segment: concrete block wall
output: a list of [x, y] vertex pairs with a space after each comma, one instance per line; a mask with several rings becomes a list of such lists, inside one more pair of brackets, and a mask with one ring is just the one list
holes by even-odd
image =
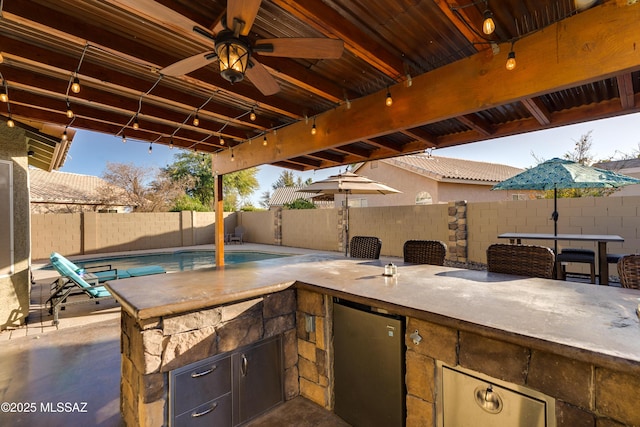
[[349, 208], [349, 233], [351, 237], [358, 235], [379, 237], [382, 241], [381, 255], [394, 256], [402, 257], [404, 241], [413, 239], [438, 240], [448, 243], [448, 205], [444, 204], [432, 205], [385, 207], [363, 208]]
[[[408, 317], [406, 342], [407, 414], [407, 426], [435, 426], [435, 412], [437, 391], [436, 382], [437, 376], [436, 361], [439, 360], [451, 366], [460, 366], [505, 381], [535, 390], [556, 399], [555, 412], [558, 427], [591, 426], [640, 426], [640, 412], [637, 405], [636, 391], [640, 385], [640, 375], [624, 366], [606, 367], [589, 362], [587, 357], [577, 361], [567, 355], [551, 353], [515, 343], [487, 337], [466, 331]], [[417, 330], [423, 339], [419, 344], [415, 344], [409, 335]]]
[[78, 237], [82, 235], [82, 214], [78, 213], [67, 213], [63, 214], [32, 214], [32, 232], [31, 236], [32, 244], [32, 259], [45, 259], [49, 257], [50, 253], [54, 251], [66, 255], [77, 255], [83, 253], [83, 245], [82, 240]]
[[[274, 244], [276, 238], [275, 233], [276, 227], [274, 222], [275, 220], [275, 211], [258, 211], [256, 212], [238, 212], [238, 225], [242, 225], [245, 229], [245, 234], [243, 240], [249, 241], [253, 243], [268, 244]], [[232, 233], [235, 227], [228, 229], [228, 233]]]
[[[629, 196], [627, 197], [615, 197], [560, 199], [557, 202], [559, 215], [558, 226], [558, 233], [579, 234], [618, 234], [626, 240], [622, 243], [609, 243], [606, 250], [610, 253], [640, 253], [640, 196]], [[538, 199], [538, 200], [473, 203], [468, 204], [468, 231], [469, 259], [478, 262], [486, 263], [486, 249], [490, 244], [508, 241], [497, 239], [498, 235], [506, 232], [531, 233], [554, 233], [554, 225], [551, 215], [554, 208], [552, 199]], [[558, 241], [558, 250], [564, 247], [581, 248], [597, 250], [595, 242]], [[547, 246], [553, 248], [553, 241], [538, 241], [530, 240], [522, 243]], [[589, 271], [587, 265], [574, 265], [571, 270], [585, 273]], [[610, 265], [610, 274], [617, 274], [615, 265]]]
[[315, 249], [329, 251], [338, 251], [341, 233], [341, 229], [337, 209], [321, 209], [287, 210], [282, 210], [282, 245], [285, 246]]

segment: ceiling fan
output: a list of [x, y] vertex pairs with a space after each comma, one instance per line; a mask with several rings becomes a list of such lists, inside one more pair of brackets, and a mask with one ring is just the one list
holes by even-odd
[[318, 38], [282, 38], [258, 40], [254, 43], [247, 37], [260, 8], [261, 0], [228, 0], [226, 16], [214, 28], [215, 35], [204, 29], [196, 26], [192, 30], [214, 41], [214, 50], [202, 53], [179, 61], [160, 70], [161, 74], [169, 76], [180, 76], [205, 66], [218, 58], [221, 76], [233, 84], [242, 80], [245, 76], [265, 95], [273, 95], [280, 90], [278, 83], [265, 67], [255, 59], [254, 54], [282, 57], [316, 59], [339, 59], [343, 51], [343, 41], [338, 39]]

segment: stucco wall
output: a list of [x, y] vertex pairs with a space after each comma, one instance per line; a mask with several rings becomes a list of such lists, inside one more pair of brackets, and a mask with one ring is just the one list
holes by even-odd
[[341, 235], [340, 222], [337, 209], [308, 209], [304, 210], [282, 210], [282, 245], [286, 246], [306, 248], [330, 251], [336, 251], [340, 250], [339, 244]]
[[[5, 329], [10, 326], [17, 326], [24, 323], [29, 313], [30, 292], [29, 263], [30, 240], [29, 231], [29, 198], [27, 145], [24, 132], [21, 128], [8, 128], [3, 122], [0, 126], [0, 159], [11, 161], [13, 165], [13, 219], [14, 265], [13, 274], [0, 277], [0, 329]], [[9, 241], [9, 236], [2, 236], [3, 242]]]

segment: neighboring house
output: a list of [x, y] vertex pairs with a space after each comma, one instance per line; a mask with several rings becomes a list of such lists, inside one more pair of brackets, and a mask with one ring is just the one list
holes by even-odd
[[71, 213], [91, 211], [102, 212], [128, 212], [132, 210], [132, 206], [127, 206], [125, 202], [116, 202], [116, 204], [106, 204], [100, 194], [103, 188], [113, 187], [113, 191], [117, 192], [122, 190], [112, 186], [102, 179], [95, 176], [85, 175], [55, 171], [49, 172], [32, 168], [29, 170], [30, 192], [30, 207], [31, 213]]
[[[630, 159], [597, 163], [592, 166], [594, 167], [609, 170], [636, 178], [640, 178], [640, 159]], [[611, 194], [611, 196], [636, 196], [640, 195], [640, 184], [635, 184], [633, 185], [625, 186]]]
[[303, 199], [310, 200], [315, 204], [317, 208], [330, 208], [334, 206], [333, 200], [318, 200], [318, 194], [302, 192], [302, 187], [294, 186], [289, 187], [279, 187], [274, 190], [269, 201], [269, 209], [281, 207], [298, 199]]
[[[388, 206], [434, 204], [463, 200], [471, 202], [511, 200], [535, 198], [536, 191], [490, 191], [494, 185], [523, 171], [522, 169], [506, 165], [433, 156], [429, 154], [416, 154], [358, 164], [353, 172], [389, 186], [402, 192], [398, 194], [382, 195], [360, 195], [354, 194], [349, 196], [349, 206]], [[343, 198], [336, 197], [336, 203], [343, 203]]]

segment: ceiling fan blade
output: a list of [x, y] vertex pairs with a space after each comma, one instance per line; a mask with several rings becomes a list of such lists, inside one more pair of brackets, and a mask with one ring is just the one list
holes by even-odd
[[186, 58], [168, 66], [160, 70], [159, 73], [168, 76], [182, 76], [207, 65], [217, 58], [215, 52], [210, 51]]
[[274, 39], [268, 39], [258, 40], [255, 44], [254, 51], [266, 56], [274, 56], [296, 58], [321, 59], [337, 59], [341, 57], [344, 49], [344, 45], [343, 41], [339, 39], [317, 38], [278, 38]]
[[272, 95], [280, 91], [280, 87], [275, 79], [264, 66], [252, 58], [251, 60], [252, 64], [245, 72], [245, 76], [266, 96]]
[[228, 29], [234, 29], [234, 18], [244, 23], [240, 34], [244, 36], [248, 35], [260, 8], [261, 0], [228, 0], [227, 7], [227, 15], [226, 20]]

